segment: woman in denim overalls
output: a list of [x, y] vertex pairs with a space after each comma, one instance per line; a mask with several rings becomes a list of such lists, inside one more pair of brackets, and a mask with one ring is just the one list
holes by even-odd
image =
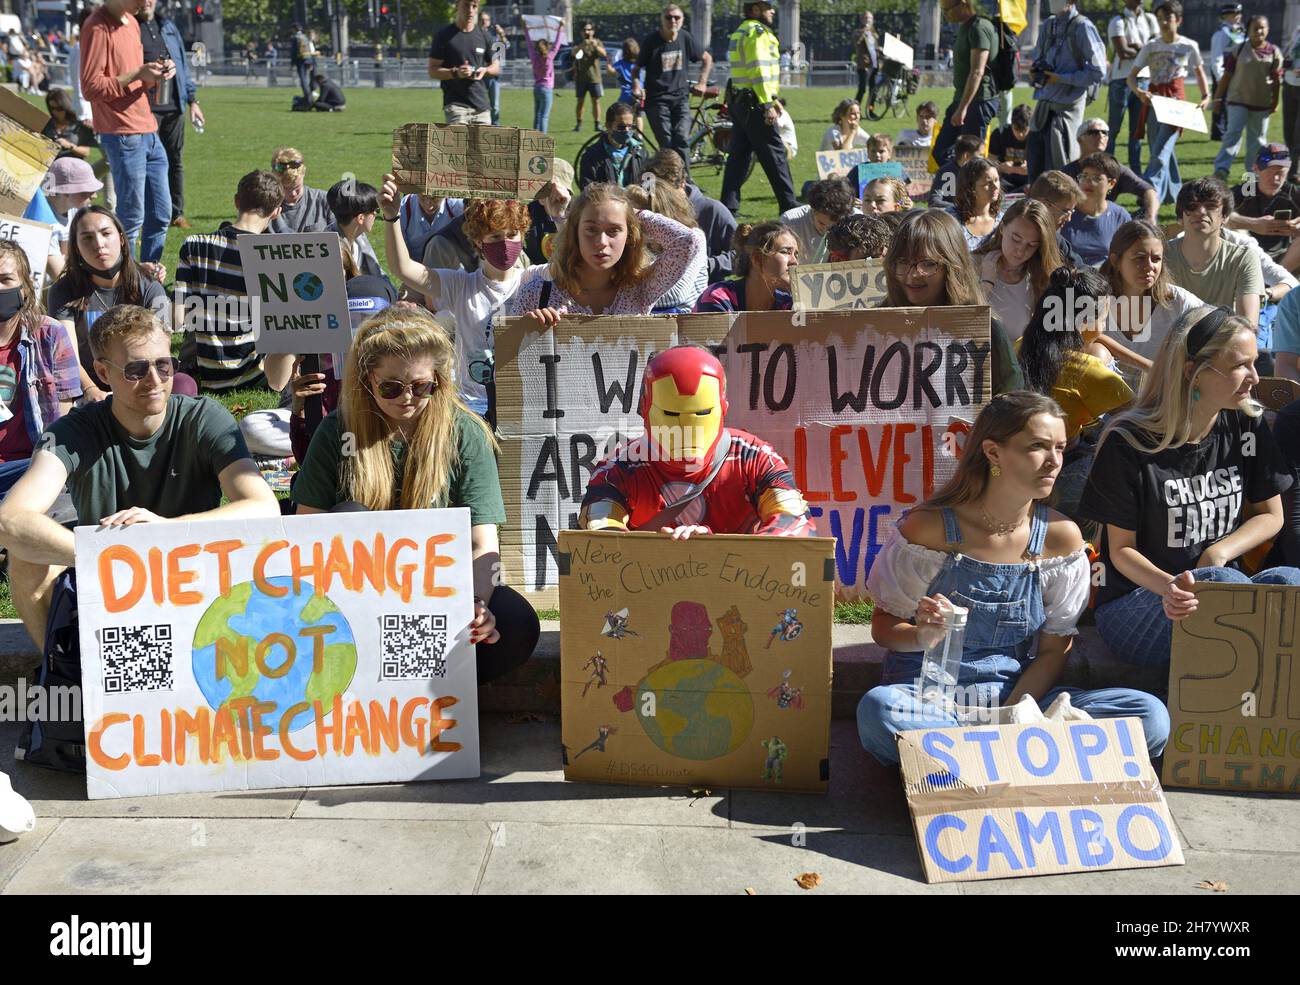
[[[970, 720], [997, 721], [996, 709], [1029, 694], [1045, 709], [1060, 693], [1069, 692], [1073, 706], [1095, 717], [1140, 717], [1152, 757], [1162, 753], [1170, 723], [1164, 703], [1151, 695], [1124, 687], [1085, 691], [1054, 686], [1065, 666], [1076, 621], [1087, 604], [1091, 585], [1089, 563], [1077, 525], [1042, 505], [1059, 473], [1066, 441], [1063, 411], [1051, 398], [1024, 390], [996, 396], [977, 418], [953, 479], [925, 505], [902, 518], [873, 566], [867, 588], [877, 604], [872, 628], [876, 641], [887, 648], [881, 684], [866, 694], [858, 707], [858, 727], [863, 746], [884, 764], [898, 764], [895, 734], [905, 729], [957, 726]], [[943, 636], [943, 601], [969, 609], [957, 688], [946, 705], [923, 700], [920, 676], [923, 649]], [[1037, 656], [1029, 660], [1030, 641], [1037, 637]]]

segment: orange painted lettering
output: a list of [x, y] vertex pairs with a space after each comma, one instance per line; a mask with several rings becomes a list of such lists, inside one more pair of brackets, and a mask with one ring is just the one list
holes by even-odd
[[397, 752], [399, 747], [399, 721], [398, 700], [392, 697], [389, 701], [387, 712], [379, 701], [373, 700], [369, 702], [369, 713], [372, 736], [373, 751], [377, 754], [381, 740], [393, 752]]
[[418, 550], [418, 544], [414, 541], [407, 538], [400, 538], [393, 543], [387, 559], [386, 574], [389, 587], [398, 592], [403, 602], [409, 602], [412, 594], [412, 581], [414, 573], [418, 565], [411, 563], [401, 565], [401, 578], [399, 582], [397, 570], [398, 555], [403, 550]]
[[287, 587], [271, 585], [266, 579], [265, 568], [272, 555], [288, 546], [288, 541], [280, 540], [267, 543], [259, 552], [253, 566], [254, 584], [261, 592], [271, 597], [278, 598], [286, 596], [289, 592]]
[[128, 722], [131, 718], [127, 714], [114, 712], [104, 715], [88, 734], [87, 740], [88, 750], [92, 759], [100, 766], [106, 769], [115, 771], [125, 769], [130, 761], [130, 757], [125, 754], [114, 757], [108, 757], [105, 753], [102, 746], [103, 733], [112, 726]]
[[132, 718], [133, 738], [133, 759], [137, 766], [156, 766], [160, 764], [161, 760], [157, 754], [145, 754], [145, 724], [144, 717], [138, 714]]
[[916, 501], [916, 496], [906, 491], [906, 478], [904, 466], [913, 459], [906, 451], [906, 439], [908, 434], [916, 433], [917, 428], [916, 424], [899, 424], [894, 426], [893, 459], [893, 481], [895, 500], [899, 503], [912, 503]]
[[168, 597], [171, 603], [178, 606], [200, 604], [203, 600], [202, 593], [192, 590], [184, 590], [184, 586], [198, 579], [197, 571], [182, 571], [179, 562], [183, 559], [197, 556], [201, 550], [199, 545], [192, 544], [175, 548], [168, 553], [167, 566]]
[[425, 747], [425, 739], [426, 721], [423, 717], [418, 722], [413, 722], [414, 715], [421, 709], [429, 703], [427, 698], [417, 697], [408, 701], [403, 707], [400, 722], [400, 732], [403, 743], [409, 747], [413, 747], [423, 752]]
[[453, 696], [446, 696], [434, 700], [431, 704], [430, 735], [431, 742], [430, 751], [446, 751], [451, 752], [460, 750], [463, 746], [458, 742], [446, 742], [439, 739], [443, 731], [452, 729], [458, 724], [456, 719], [444, 719], [441, 715], [442, 711], [457, 703], [459, 699]]
[[870, 433], [868, 427], [860, 427], [858, 431], [858, 441], [864, 477], [870, 498], [880, 497], [883, 486], [887, 455], [892, 429], [892, 424], [884, 424], [882, 429], [875, 456], [871, 453]]
[[[106, 611], [111, 613], [125, 611], [135, 606], [143, 596], [147, 578], [144, 563], [137, 553], [123, 544], [111, 544], [100, 553], [98, 560], [98, 574]], [[131, 586], [124, 594], [118, 594], [113, 573], [113, 565], [114, 561], [122, 561], [129, 566], [131, 574]]]
[[427, 539], [423, 586], [423, 592], [426, 597], [448, 597], [454, 593], [452, 588], [435, 586], [435, 578], [436, 568], [454, 565], [454, 559], [449, 556], [438, 554], [436, 549], [439, 545], [448, 543], [455, 539], [453, 534], [439, 534]]
[[192, 717], [186, 710], [175, 710], [175, 741], [174, 745], [175, 761], [178, 765], [184, 765], [186, 760], [188, 735], [194, 735], [198, 741], [200, 763], [207, 763], [211, 761], [211, 740], [210, 711], [208, 707], [200, 706]]
[[273, 729], [262, 721], [263, 715], [272, 715], [277, 707], [275, 702], [258, 702], [254, 701], [249, 710], [249, 714], [252, 736], [253, 756], [259, 761], [272, 761], [278, 759], [280, 754], [279, 750], [265, 747], [263, 740], [273, 733]]
[[852, 432], [852, 427], [847, 425], [836, 425], [831, 428], [830, 435], [830, 464], [832, 484], [832, 497], [837, 502], [847, 502], [855, 500], [856, 496], [853, 492], [847, 491], [843, 488], [841, 465], [848, 455], [841, 447], [841, 438]]
[[[277, 679], [284, 676], [291, 669], [296, 657], [296, 644], [293, 638], [283, 633], [275, 632], [270, 634], [258, 643], [255, 652], [255, 661], [261, 673], [270, 678]], [[278, 644], [285, 650], [285, 658], [279, 666], [273, 669], [266, 663], [266, 656], [269, 649]]]
[[161, 549], [155, 547], [148, 550], [148, 559], [152, 585], [151, 594], [156, 605], [161, 605], [163, 601], [164, 591], [162, 556]]
[[241, 540], [233, 539], [206, 544], [204, 551], [216, 555], [218, 560], [219, 594], [224, 597], [229, 595], [231, 587], [231, 573], [229, 555], [245, 545]]
[[310, 705], [306, 702], [300, 702], [290, 707], [281, 718], [278, 731], [281, 747], [290, 757], [298, 761], [305, 762], [309, 761], [315, 757], [315, 753], [297, 749], [289, 739], [291, 723], [298, 714], [309, 709]]

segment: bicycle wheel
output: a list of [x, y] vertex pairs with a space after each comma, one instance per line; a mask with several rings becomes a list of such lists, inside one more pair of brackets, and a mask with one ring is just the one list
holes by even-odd
[[891, 95], [891, 82], [880, 77], [878, 72], [871, 81], [868, 104], [865, 110], [867, 117], [873, 121], [879, 121], [884, 118], [890, 109]]
[[899, 83], [897, 83], [897, 89], [891, 107], [893, 114], [896, 118], [909, 115], [908, 104], [908, 97], [905, 88]]

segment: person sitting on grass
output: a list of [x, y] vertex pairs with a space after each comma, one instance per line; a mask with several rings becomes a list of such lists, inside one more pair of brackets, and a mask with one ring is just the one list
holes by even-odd
[[1040, 202], [1046, 206], [1054, 219], [1058, 251], [1064, 262], [1076, 267], [1087, 265], [1063, 235], [1063, 230], [1072, 217], [1082, 197], [1082, 191], [1074, 180], [1061, 171], [1052, 170], [1044, 172], [1035, 179], [1027, 191], [1027, 197]]
[[982, 145], [978, 137], [971, 135], [960, 135], [954, 143], [952, 153], [933, 177], [928, 202], [930, 208], [950, 209], [955, 206], [957, 183], [957, 176], [962, 167], [979, 155]]
[[883, 133], [877, 133], [868, 138], [866, 146], [869, 163], [883, 163], [892, 161], [893, 157], [891, 139], [889, 134]]
[[824, 151], [849, 150], [867, 147], [870, 135], [860, 128], [861, 112], [859, 104], [854, 99], [845, 99], [838, 104], [832, 114], [832, 126], [828, 128], [823, 136], [819, 150]]
[[1115, 158], [1107, 154], [1095, 154], [1081, 161], [1078, 181], [1083, 196], [1061, 233], [1087, 265], [1098, 266], [1106, 259], [1110, 243], [1116, 231], [1132, 218], [1128, 211], [1108, 198], [1116, 183], [1120, 168]]
[[638, 184], [648, 162], [648, 156], [636, 128], [633, 108], [625, 103], [616, 101], [605, 113], [606, 128], [603, 134], [582, 154], [578, 169], [578, 183], [580, 190], [594, 183], [607, 183], [625, 187]]
[[842, 218], [827, 232], [828, 261], [834, 263], [884, 257], [892, 234], [888, 225], [875, 214], [855, 215]]
[[907, 212], [913, 207], [913, 203], [907, 192], [907, 188], [903, 181], [895, 177], [880, 177], [869, 182], [863, 192], [862, 201], [862, 208], [865, 214], [879, 215], [890, 212]]
[[1231, 203], [1231, 194], [1224, 183], [1214, 178], [1200, 178], [1184, 184], [1176, 202], [1177, 215], [1184, 235], [1169, 244], [1164, 256], [1173, 282], [1200, 297], [1207, 305], [1229, 307], [1258, 329], [1260, 313], [1260, 300], [1265, 288], [1261, 265], [1249, 247], [1228, 241], [1222, 234], [1226, 213]]
[[[1132, 169], [1120, 163], [1120, 172], [1115, 185], [1107, 197], [1111, 201], [1117, 201], [1119, 195], [1133, 195], [1136, 203], [1132, 212], [1153, 223], [1158, 223], [1159, 205], [1154, 187], [1138, 175]], [[1108, 122], [1100, 117], [1083, 121], [1078, 132], [1080, 157], [1066, 165], [1062, 171], [1078, 182], [1082, 160], [1094, 154], [1108, 152], [1110, 131]]]
[[304, 181], [307, 170], [304, 155], [294, 147], [280, 147], [272, 155], [271, 170], [281, 183], [283, 203], [280, 211], [266, 231], [274, 233], [318, 232], [326, 230], [333, 220], [325, 190], [307, 186]]
[[933, 101], [925, 101], [917, 108], [916, 115], [917, 128], [913, 129], [904, 129], [898, 135], [895, 142], [897, 146], [918, 147], [931, 147], [935, 124], [939, 116], [938, 106]]
[[1004, 195], [996, 167], [987, 159], [978, 156], [962, 166], [958, 174], [956, 195], [953, 207], [947, 211], [957, 219], [962, 228], [968, 249], [975, 250], [996, 227], [1004, 208]]
[[312, 78], [313, 87], [320, 91], [312, 105], [313, 110], [324, 112], [342, 112], [346, 107], [346, 100], [342, 90], [339, 85], [322, 74], [316, 73]]
[[1023, 104], [1015, 107], [1012, 111], [1010, 124], [994, 130], [989, 140], [989, 157], [996, 162], [1004, 190], [1010, 192], [1023, 190], [1028, 184], [1026, 153], [1027, 139], [1030, 131], [1031, 107]]
[[372, 232], [379, 210], [379, 192], [372, 186], [349, 177], [331, 186], [327, 193], [327, 200], [334, 218], [328, 230], [337, 232], [361, 275], [383, 277], [383, 271], [367, 235]]
[[1052, 216], [1043, 204], [1031, 199], [1020, 199], [1007, 210], [998, 226], [975, 253], [975, 261], [985, 295], [994, 315], [999, 318], [1009, 337], [1014, 340], [1020, 338], [1033, 315], [1036, 302], [1046, 289], [1054, 271], [1062, 264], [1056, 245]]
[[739, 278], [709, 285], [700, 296], [694, 307], [695, 312], [718, 312], [790, 310], [793, 305], [790, 290], [790, 271], [800, 263], [800, 248], [794, 233], [782, 223], [768, 222], [757, 225], [741, 224], [737, 229], [734, 242], [734, 269]]
[[816, 263], [824, 262], [826, 254], [825, 234], [834, 223], [854, 212], [857, 203], [854, 191], [844, 178], [831, 178], [813, 183], [807, 194], [807, 204], [781, 214], [780, 221], [790, 229], [798, 242], [801, 262]]

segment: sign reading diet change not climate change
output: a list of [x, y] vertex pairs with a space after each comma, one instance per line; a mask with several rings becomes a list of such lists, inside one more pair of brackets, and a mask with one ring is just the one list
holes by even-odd
[[240, 237], [238, 241], [247, 294], [253, 306], [256, 350], [261, 353], [315, 353], [344, 351], [351, 340], [349, 310], [340, 250], [345, 247], [337, 233], [270, 234]]
[[468, 510], [455, 509], [136, 525], [122, 531], [78, 527], [76, 545], [88, 788], [91, 799], [183, 792], [474, 777], [479, 771], [475, 650], [467, 639], [473, 604]]

